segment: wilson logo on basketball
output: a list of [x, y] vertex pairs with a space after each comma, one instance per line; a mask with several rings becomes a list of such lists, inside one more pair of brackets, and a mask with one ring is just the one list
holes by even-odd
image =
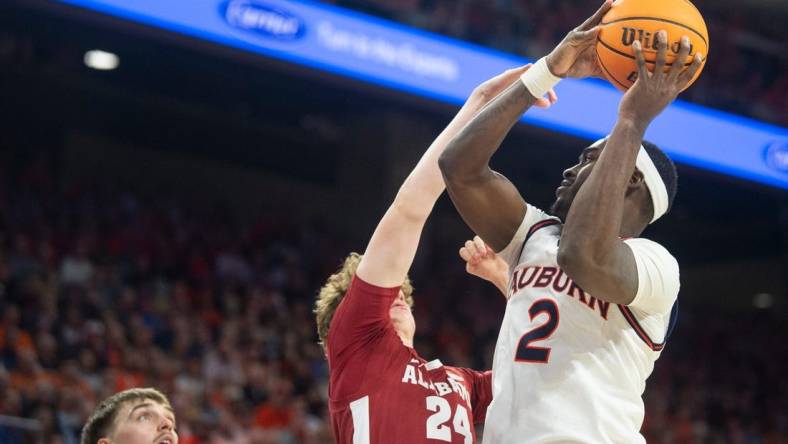
[[231, 26], [281, 40], [294, 40], [303, 36], [305, 32], [305, 25], [302, 19], [282, 9], [252, 0], [231, 0], [222, 4], [220, 11], [226, 22]]
[[[631, 46], [634, 41], [636, 40], [640, 41], [644, 49], [650, 49], [656, 51], [657, 49], [657, 40], [652, 33], [644, 30], [628, 27], [621, 27], [621, 43], [625, 46]], [[679, 53], [680, 45], [680, 41], [676, 41], [671, 44], [669, 49], [675, 54]], [[690, 44], [690, 51], [689, 55], [693, 55], [694, 53], [692, 44]]]

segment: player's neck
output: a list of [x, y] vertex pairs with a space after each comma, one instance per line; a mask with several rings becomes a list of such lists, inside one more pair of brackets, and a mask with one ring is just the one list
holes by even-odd
[[638, 218], [629, 218], [625, 217], [622, 221], [621, 227], [619, 233], [619, 237], [623, 238], [623, 239], [639, 237], [644, 230], [647, 225], [647, 223], [643, 221]]
[[625, 199], [619, 235], [622, 238], [634, 238], [639, 237], [648, 225], [651, 219], [650, 211], [644, 211], [645, 206], [644, 201], [648, 195], [643, 186], [628, 193], [627, 198]]
[[413, 348], [413, 337], [408, 337], [403, 333], [397, 332], [397, 333], [404, 345], [410, 348]]

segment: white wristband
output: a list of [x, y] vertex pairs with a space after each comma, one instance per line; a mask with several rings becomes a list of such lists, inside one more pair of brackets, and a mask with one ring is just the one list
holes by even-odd
[[555, 85], [562, 79], [552, 74], [547, 66], [545, 57], [542, 57], [525, 72], [520, 77], [520, 79], [531, 94], [536, 98], [541, 98]]

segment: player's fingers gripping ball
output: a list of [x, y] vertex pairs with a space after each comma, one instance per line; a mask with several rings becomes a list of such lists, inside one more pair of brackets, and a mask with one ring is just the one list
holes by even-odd
[[480, 258], [483, 258], [487, 256], [488, 250], [486, 245], [481, 238], [477, 234], [474, 238], [472, 243], [475, 248], [474, 254]]
[[652, 72], [656, 63], [657, 49], [657, 32], [662, 29], [668, 32], [668, 49], [666, 58], [665, 71], [669, 70], [675, 61], [680, 50], [680, 41], [683, 35], [690, 39], [690, 52], [681, 62], [686, 67], [690, 66], [696, 53], [700, 52], [704, 57], [703, 64], [686, 86], [685, 89], [697, 79], [705, 64], [708, 53], [708, 32], [704, 19], [694, 5], [687, 0], [616, 0], [602, 19], [601, 28], [596, 46], [596, 50], [603, 73], [612, 84], [622, 91], [627, 90], [637, 80], [638, 71], [631, 44], [637, 40], [642, 46], [648, 69]]

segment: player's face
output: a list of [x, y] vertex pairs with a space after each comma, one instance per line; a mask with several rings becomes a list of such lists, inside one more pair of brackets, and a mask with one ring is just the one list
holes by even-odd
[[390, 310], [390, 318], [395, 329], [400, 337], [406, 345], [412, 346], [413, 338], [415, 334], [415, 320], [412, 313], [411, 308], [406, 301], [404, 293], [400, 290], [399, 294], [392, 304]]
[[130, 401], [121, 408], [116, 419], [114, 431], [106, 438], [102, 438], [98, 444], [178, 444], [178, 436], [175, 430], [175, 419], [173, 411], [169, 408], [152, 400], [142, 400]]
[[565, 221], [569, 210], [576, 194], [591, 172], [600, 153], [603, 148], [605, 143], [604, 142], [597, 146], [590, 146], [584, 149], [580, 155], [578, 163], [563, 172], [563, 180], [556, 191], [556, 199], [550, 209], [550, 213]]

